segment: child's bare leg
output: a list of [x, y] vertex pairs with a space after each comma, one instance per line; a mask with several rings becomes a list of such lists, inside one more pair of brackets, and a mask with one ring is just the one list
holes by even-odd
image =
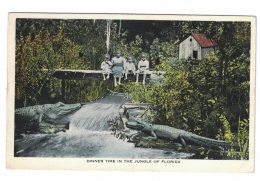
[[137, 73], [136, 76], [136, 83], [138, 83], [139, 79], [138, 81], [139, 77], [139, 73]]
[[106, 78], [109, 79], [110, 77], [110, 73], [108, 73]]
[[126, 71], [125, 76], [125, 80], [127, 80], [127, 77], [128, 73]]
[[146, 75], [146, 73], [144, 73], [143, 76], [143, 85], [145, 85]]
[[105, 74], [103, 73], [102, 72], [103, 76], [103, 80], [106, 80]]
[[117, 81], [115, 76], [114, 79], [114, 85], [117, 86]]
[[118, 84], [121, 85], [121, 77], [119, 77], [119, 79]]

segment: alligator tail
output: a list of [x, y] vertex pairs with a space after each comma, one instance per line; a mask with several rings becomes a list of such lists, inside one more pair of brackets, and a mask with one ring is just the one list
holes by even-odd
[[185, 140], [187, 140], [202, 146], [214, 148], [223, 148], [227, 149], [231, 147], [232, 146], [230, 142], [225, 141], [221, 140], [217, 140], [209, 138], [203, 137], [198, 135], [192, 134], [188, 134], [190, 135], [185, 135], [183, 136]]

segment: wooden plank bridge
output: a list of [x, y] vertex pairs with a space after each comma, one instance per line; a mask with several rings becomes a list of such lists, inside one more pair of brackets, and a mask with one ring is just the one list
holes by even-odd
[[[65, 69], [54, 69], [56, 70], [51, 70], [53, 78], [54, 77], [60, 79], [75, 80], [94, 79], [99, 80], [103, 80], [102, 70], [83, 70]], [[149, 81], [149, 78], [150, 80], [152, 76], [162, 76], [166, 74], [166, 72], [164, 71], [149, 71], [148, 70], [146, 79]], [[128, 74], [128, 79], [131, 80], [135, 80], [135, 77], [133, 73], [129, 73], [131, 74]], [[142, 81], [143, 77], [143, 73], [139, 74], [139, 81]], [[50, 71], [47, 69], [43, 69], [43, 71]], [[112, 75], [111, 73], [110, 79], [112, 79]]]

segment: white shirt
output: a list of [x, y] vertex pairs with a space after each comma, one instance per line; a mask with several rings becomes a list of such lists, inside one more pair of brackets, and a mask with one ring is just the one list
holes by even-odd
[[135, 71], [136, 69], [136, 68], [133, 62], [127, 62], [129, 61], [125, 62], [124, 67], [125, 70], [130, 71]]
[[101, 68], [103, 71], [107, 71], [111, 69], [112, 63], [109, 61], [103, 61], [101, 64]]
[[114, 57], [112, 58], [112, 62], [113, 66], [115, 64], [122, 64], [122, 65], [127, 61], [122, 57], [118, 57], [120, 58]]
[[141, 59], [138, 63], [138, 69], [144, 71], [144, 70], [148, 70], [149, 68], [149, 61], [145, 59], [144, 61], [142, 60]]

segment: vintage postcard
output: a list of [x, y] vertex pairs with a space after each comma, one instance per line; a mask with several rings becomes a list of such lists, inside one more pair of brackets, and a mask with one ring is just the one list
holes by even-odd
[[163, 171], [182, 171], [239, 172], [254, 172], [255, 90], [256, 34], [256, 18], [248, 16], [216, 16], [170, 15], [108, 14], [62, 14], [40, 13], [10, 13], [8, 35], [8, 85], [7, 140], [7, 169], [49, 169], [94, 170]]

